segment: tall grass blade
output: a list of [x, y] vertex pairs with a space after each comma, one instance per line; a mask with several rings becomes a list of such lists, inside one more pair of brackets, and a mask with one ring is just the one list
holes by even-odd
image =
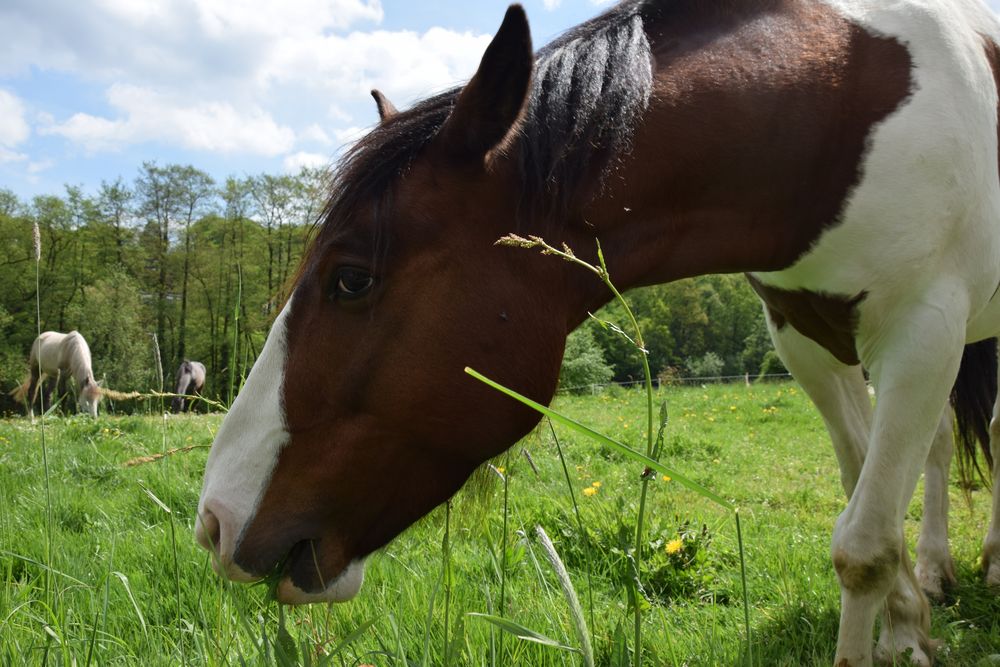
[[[589, 535], [585, 529], [568, 469], [559, 439], [551, 420], [549, 418], [548, 423], [551, 434], [556, 445], [558, 455], [564, 475], [567, 487], [567, 491], [572, 501], [573, 509], [581, 539], [585, 541], [585, 547], [589, 555], [592, 546]], [[594, 617], [593, 598], [593, 585], [591, 572], [592, 568], [588, 558], [588, 566], [586, 570], [587, 580], [588, 610], [591, 628], [596, 628]]]
[[582, 653], [580, 649], [562, 644], [542, 634], [507, 619], [477, 612], [468, 612], [468, 616], [479, 618], [522, 640], [536, 643], [553, 648], [574, 653]]
[[123, 573], [117, 571], [113, 573], [121, 582], [135, 612], [144, 636], [147, 634], [147, 622], [137, 601], [133, 593], [128, 577]]
[[611, 448], [645, 466], [669, 476], [674, 480], [705, 498], [732, 512], [736, 507], [717, 494], [679, 473], [675, 470], [617, 441], [524, 396], [490, 379], [467, 366], [465, 372], [480, 381], [496, 389], [568, 428], [586, 436]]
[[573, 622], [574, 629], [581, 646], [585, 667], [594, 667], [594, 660], [590, 637], [582, 609], [568, 573], [552, 542], [542, 527], [538, 525], [535, 530], [550, 563], [557, 576], [565, 598], [568, 604]]

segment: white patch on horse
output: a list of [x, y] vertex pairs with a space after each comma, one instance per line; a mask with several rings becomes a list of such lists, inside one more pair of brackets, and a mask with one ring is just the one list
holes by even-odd
[[[280, 451], [289, 441], [285, 420], [282, 398], [286, 352], [286, 320], [291, 308], [291, 298], [274, 322], [262, 351], [218, 432], [212, 446], [207, 462], [196, 524], [196, 535], [199, 542], [217, 556], [216, 568], [231, 579], [244, 581], [252, 578], [232, 563], [239, 536], [253, 518], [275, 468]], [[217, 526], [218, 543], [212, 546], [210, 535]]]
[[350, 562], [337, 578], [318, 593], [309, 593], [301, 590], [293, 583], [290, 577], [284, 577], [278, 584], [276, 594], [278, 601], [287, 604], [304, 604], [348, 601], [357, 595], [364, 581], [365, 559], [358, 559]]
[[[855, 667], [872, 665], [871, 630], [880, 609], [885, 616], [876, 656], [887, 661], [910, 650], [913, 664], [929, 665], [933, 659], [927, 637], [929, 611], [911, 568], [902, 534], [903, 516], [935, 436], [965, 344], [1000, 332], [1000, 300], [992, 301], [1000, 275], [1000, 177], [997, 166], [997, 90], [984, 49], [983, 34], [1000, 42], [1000, 23], [979, 1], [874, 3], [866, 0], [825, 0], [847, 18], [877, 34], [895, 38], [909, 50], [913, 64], [911, 97], [871, 131], [859, 182], [848, 197], [837, 224], [826, 230], [811, 250], [787, 270], [754, 275], [763, 284], [788, 290], [806, 290], [850, 297], [867, 293], [858, 308], [857, 349], [875, 384], [877, 401], [868, 437], [837, 453], [850, 500], [835, 526], [832, 551], [843, 593], [836, 663]], [[865, 419], [850, 408], [852, 398], [831, 393], [832, 405], [817, 401], [837, 446], [838, 432], [857, 433]], [[814, 361], [799, 359], [798, 366], [819, 369], [822, 352], [813, 350]], [[858, 471], [852, 449], [860, 449], [864, 461]], [[828, 378], [836, 380], [839, 372], [831, 368]], [[806, 379], [819, 387], [823, 377]]]
[[1000, 587], [1000, 397], [999, 395], [994, 407], [993, 417], [990, 426], [990, 437], [993, 462], [992, 491], [993, 495], [992, 516], [990, 524], [984, 543], [982, 564], [986, 577], [986, 583], [990, 586]]
[[922, 590], [932, 599], [940, 601], [944, 599], [946, 590], [957, 583], [953, 561], [948, 544], [948, 512], [949, 508], [948, 479], [953, 451], [953, 428], [954, 412], [947, 407], [938, 427], [925, 468], [924, 502], [920, 536], [917, 545], [917, 562], [915, 571]]

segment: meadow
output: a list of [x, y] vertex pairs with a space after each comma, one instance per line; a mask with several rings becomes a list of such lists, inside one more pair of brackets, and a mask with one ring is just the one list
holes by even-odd
[[[640, 596], [630, 596], [632, 542], [642, 470], [621, 456], [544, 421], [535, 432], [480, 472], [461, 493], [369, 559], [365, 585], [354, 602], [291, 609], [271, 602], [267, 585], [233, 585], [213, 575], [207, 554], [195, 546], [192, 532], [204, 461], [222, 415], [49, 417], [42, 428], [24, 418], [0, 420], [0, 663], [68, 665], [565, 665], [582, 664], [569, 610], [555, 574], [535, 535], [541, 525], [565, 563], [581, 603], [598, 665], [626, 665], [634, 601], [643, 609], [643, 657], [646, 665], [830, 665], [834, 655], [840, 593], [829, 559], [830, 530], [844, 503], [832, 450], [820, 419], [796, 384], [782, 383], [661, 388], [654, 399], [669, 408], [662, 461], [736, 504], [742, 512], [752, 641], [746, 643], [741, 576], [733, 515], [660, 474], [651, 480]], [[1000, 597], [983, 589], [977, 559], [988, 518], [989, 490], [973, 489], [970, 503], [952, 482], [951, 540], [960, 582], [947, 604], [933, 608], [933, 636], [942, 640], [938, 665], [1000, 665]], [[640, 449], [645, 425], [643, 392], [615, 388], [593, 396], [556, 398], [556, 408]], [[521, 640], [475, 614], [500, 616], [539, 635], [536, 641]], [[905, 524], [910, 544], [915, 545], [921, 510], [919, 487]], [[157, 459], [157, 453], [189, 448]]]

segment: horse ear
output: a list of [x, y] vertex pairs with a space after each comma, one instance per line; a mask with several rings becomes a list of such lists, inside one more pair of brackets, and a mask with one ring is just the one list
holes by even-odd
[[371, 96], [375, 99], [379, 116], [381, 122], [385, 122], [389, 118], [396, 115], [398, 112], [396, 108], [382, 92], [376, 89], [371, 90]]
[[441, 130], [439, 137], [447, 151], [461, 160], [482, 160], [490, 150], [501, 144], [515, 126], [527, 100], [534, 61], [530, 31], [525, 11], [520, 4], [512, 4], [508, 9], [501, 25], [485, 53], [476, 73], [459, 94], [453, 110]]

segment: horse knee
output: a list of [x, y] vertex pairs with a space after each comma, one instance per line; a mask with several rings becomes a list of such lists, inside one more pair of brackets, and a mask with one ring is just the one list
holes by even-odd
[[846, 591], [859, 594], [878, 593], [888, 592], [899, 570], [901, 555], [901, 543], [896, 539], [887, 540], [873, 549], [871, 545], [839, 535], [834, 538], [832, 554], [833, 564], [842, 587]]

